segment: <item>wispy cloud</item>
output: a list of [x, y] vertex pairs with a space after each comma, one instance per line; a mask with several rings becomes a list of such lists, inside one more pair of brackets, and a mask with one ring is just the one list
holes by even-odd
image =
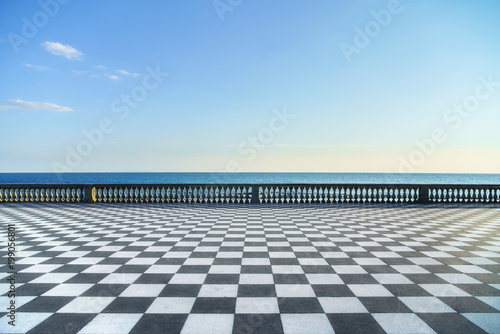
[[9, 103], [0, 103], [0, 110], [22, 109], [27, 110], [41, 110], [45, 111], [64, 112], [69, 112], [74, 111], [72, 108], [58, 105], [46, 102], [25, 101], [18, 99], [13, 100], [9, 100]]
[[26, 67], [31, 68], [35, 70], [39, 70], [44, 71], [50, 69], [47, 67], [38, 65], [34, 65], [26, 63], [25, 65]]
[[106, 73], [104, 75], [113, 80], [118, 80], [121, 79], [117, 76], [112, 74]]
[[133, 76], [136, 77], [140, 75], [137, 73], [131, 73], [125, 70], [121, 69], [116, 71], [118, 72], [118, 73], [129, 76]]
[[108, 68], [106, 66], [102, 65], [94, 65], [94, 67], [98, 69], [103, 69], [101, 70]]
[[86, 70], [72, 70], [72, 74], [76, 76], [86, 73], [88, 73], [88, 71]]
[[60, 55], [65, 57], [68, 59], [72, 59], [81, 60], [83, 57], [83, 53], [80, 51], [68, 45], [64, 45], [60, 43], [56, 42], [51, 42], [47, 41], [40, 44], [46, 49], [46, 50], [55, 55]]

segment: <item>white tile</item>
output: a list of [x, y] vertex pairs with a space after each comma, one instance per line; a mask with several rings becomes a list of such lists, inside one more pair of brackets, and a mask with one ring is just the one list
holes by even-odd
[[0, 333], [25, 333], [27, 332], [48, 318], [53, 313], [33, 312], [16, 312], [16, 317], [15, 326], [12, 326], [7, 323], [11, 320], [6, 315], [0, 318]]
[[428, 257], [415, 257], [411, 258], [406, 258], [417, 265], [441, 265], [444, 264], [432, 258]]
[[129, 260], [129, 261], [124, 264], [128, 265], [152, 265], [155, 263], [160, 259], [158, 258], [150, 258], [142, 257], [140, 258], [133, 258]]
[[105, 277], [100, 281], [97, 283], [102, 284], [130, 284], [136, 281], [141, 275], [142, 274], [126, 273], [116, 273], [114, 274], [110, 274]]
[[323, 284], [344, 284], [344, 283], [340, 277], [336, 274], [306, 274], [306, 276], [310, 284], [316, 285]]
[[214, 265], [210, 267], [209, 273], [214, 274], [239, 274], [241, 270], [241, 266], [239, 265]]
[[242, 261], [242, 265], [265, 265], [269, 266], [270, 264], [270, 259], [268, 258], [243, 258]]
[[169, 284], [203, 284], [207, 275], [205, 274], [175, 274], [169, 282]]
[[155, 299], [146, 312], [147, 313], [170, 314], [189, 314], [196, 299], [195, 297], [159, 297]]
[[99, 313], [111, 303], [116, 297], [77, 297], [71, 301], [66, 305], [57, 311], [57, 313]]
[[415, 314], [409, 313], [410, 314], [402, 313], [379, 313], [377, 314], [372, 314], [376, 320], [386, 332], [390, 334], [395, 333], [406, 333], [410, 334], [421, 333], [423, 334], [428, 333], [435, 333], [435, 331], [430, 327], [421, 319]]
[[184, 261], [183, 265], [213, 265], [211, 264], [215, 261], [214, 260], [213, 258], [189, 258]]
[[450, 283], [455, 284], [482, 284], [482, 282], [471, 277], [465, 274], [445, 273], [438, 273], [435, 275]]
[[493, 307], [497, 309], [498, 310], [500, 310], [500, 297], [484, 296], [482, 297], [476, 297], [476, 298]]
[[241, 274], [239, 280], [239, 284], [274, 284], [274, 279], [272, 274]]
[[120, 297], [157, 297], [166, 285], [164, 284], [132, 284], [126, 288], [120, 295]]
[[499, 264], [495, 261], [491, 260], [487, 258], [479, 257], [463, 257], [461, 259], [475, 265], [497, 265]]
[[84, 273], [111, 273], [118, 269], [121, 266], [119, 265], [102, 265], [96, 264], [98, 265], [94, 265], [81, 272]]
[[385, 265], [387, 264], [378, 258], [354, 258], [354, 261], [360, 265]]
[[60, 284], [41, 295], [43, 296], [78, 296], [93, 286], [93, 284]]
[[253, 298], [247, 297], [243, 297], [241, 298], [237, 298], [236, 305], [236, 309], [235, 313], [250, 314], [259, 314], [280, 313], [279, 308], [277, 298], [271, 297], [257, 297]]
[[181, 334], [211, 334], [215, 333], [220, 334], [232, 334], [234, 318], [234, 315], [230, 314], [190, 314], [187, 319], [182, 329]]
[[354, 297], [319, 297], [318, 299], [323, 308], [325, 313], [368, 313], [368, 310], [364, 306], [359, 300], [358, 298]]
[[449, 266], [463, 273], [491, 273], [491, 272], [487, 270], [482, 268], [475, 265], [451, 265]]
[[427, 270], [417, 265], [392, 265], [391, 267], [403, 274], [419, 274], [430, 273]]
[[75, 273], [47, 273], [29, 282], [32, 283], [62, 283], [66, 281], [77, 274]]
[[413, 282], [402, 274], [386, 273], [388, 274], [372, 274], [372, 275], [379, 283], [384, 284], [413, 284]]
[[273, 265], [272, 268], [272, 272], [275, 274], [303, 274], [304, 272], [301, 266], [299, 265]]
[[214, 284], [208, 284], [202, 286], [199, 292], [198, 297], [237, 297], [238, 288], [238, 284], [220, 284], [222, 285]]
[[68, 264], [75, 265], [95, 265], [104, 259], [104, 257], [80, 257], [82, 258], [78, 258], [68, 263]]
[[384, 286], [376, 284], [348, 284], [349, 289], [358, 297], [392, 297], [393, 295], [390, 291], [385, 288]]
[[402, 256], [394, 252], [390, 252], [386, 251], [387, 252], [372, 252], [372, 255], [376, 256], [378, 258], [401, 258]]
[[16, 261], [16, 264], [38, 264], [50, 259], [52, 259], [49, 257], [27, 257]]
[[399, 299], [415, 313], [455, 313], [456, 311], [440, 300], [435, 297], [399, 297]]
[[485, 331], [489, 333], [499, 333], [500, 325], [500, 313], [462, 313], [462, 315]]
[[181, 266], [182, 265], [151, 265], [145, 272], [145, 273], [150, 274], [175, 274]]
[[298, 258], [300, 265], [317, 266], [327, 266], [329, 265], [327, 261], [326, 263], [326, 260], [322, 258]]
[[277, 297], [316, 297], [315, 293], [310, 285], [300, 284], [276, 284], [275, 286]]
[[105, 313], [103, 314], [99, 314], [89, 323], [85, 327], [80, 330], [79, 334], [88, 334], [102, 333], [104, 328], [107, 334], [122, 333], [128, 333], [136, 324], [142, 316], [142, 314], [135, 314], [129, 313], [125, 314], [121, 313]]
[[451, 284], [420, 284], [421, 287], [430, 293], [434, 296], [441, 297], [451, 297], [470, 296], [468, 293]]
[[269, 257], [272, 258], [296, 258], [295, 253], [291, 252], [269, 252]]
[[335, 333], [328, 319], [325, 314], [281, 314], [281, 318], [284, 332], [284, 334], [320, 334], [318, 333], [327, 334], [333, 334]]
[[367, 273], [361, 266], [357, 265], [333, 265], [331, 266], [337, 274], [365, 274]]
[[20, 271], [18, 272], [23, 273], [48, 273], [62, 266], [62, 264], [36, 264]]

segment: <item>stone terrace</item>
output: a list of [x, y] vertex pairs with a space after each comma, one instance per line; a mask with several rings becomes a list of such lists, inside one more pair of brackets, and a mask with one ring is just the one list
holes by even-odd
[[[436, 206], [402, 205], [285, 205], [145, 204], [0, 204], [2, 247], [0, 313], [0, 332], [39, 333], [301, 333], [440, 333], [460, 332], [469, 333], [500, 332], [500, 210], [498, 206], [447, 205]], [[7, 264], [7, 224], [16, 224], [16, 253], [15, 274], [11, 274]], [[7, 307], [15, 300], [15, 327], [9, 325]], [[8, 297], [10, 275], [15, 277], [15, 298]]]

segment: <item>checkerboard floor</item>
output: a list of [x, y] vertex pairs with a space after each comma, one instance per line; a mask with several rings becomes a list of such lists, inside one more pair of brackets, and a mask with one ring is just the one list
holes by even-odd
[[6, 258], [6, 237], [2, 237], [0, 332], [41, 333], [313, 333], [500, 333], [500, 208], [487, 206], [321, 205], [165, 205], [103, 204], [1, 204], [0, 209], [0, 224], [7, 236], [7, 224], [15, 224], [17, 236], [16, 291], [16, 327], [9, 326], [5, 308], [9, 305]]

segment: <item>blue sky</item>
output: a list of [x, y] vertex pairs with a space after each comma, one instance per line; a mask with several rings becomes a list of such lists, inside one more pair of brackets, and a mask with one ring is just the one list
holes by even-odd
[[500, 43], [498, 39], [500, 4], [496, 1], [433, 1], [427, 0], [353, 1], [237, 0], [149, 1], [21, 1], [0, 1], [0, 172], [173, 171], [278, 171], [341, 172], [500, 172]]

